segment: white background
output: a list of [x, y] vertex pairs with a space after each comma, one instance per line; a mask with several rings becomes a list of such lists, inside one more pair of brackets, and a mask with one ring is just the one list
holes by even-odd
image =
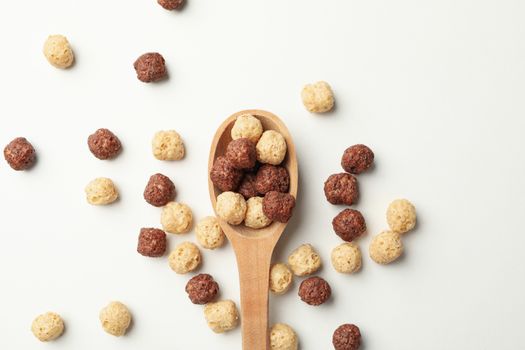
[[[240, 349], [241, 329], [219, 336], [207, 328], [201, 307], [190, 303], [183, 289], [189, 276], [171, 272], [165, 258], [148, 260], [135, 252], [139, 228], [159, 225], [160, 210], [145, 203], [141, 194], [149, 176], [157, 171], [170, 175], [178, 189], [177, 200], [191, 205], [196, 220], [212, 213], [207, 192], [207, 154], [213, 133], [224, 118], [241, 109], [262, 107], [282, 117], [295, 139], [300, 165], [300, 193], [295, 214], [276, 251], [275, 260], [282, 260], [298, 245], [309, 241], [319, 250], [325, 266], [320, 273], [333, 286], [333, 301], [316, 308], [300, 302], [295, 288], [283, 297], [271, 297], [271, 322], [287, 322], [298, 332], [302, 350], [331, 349], [331, 334], [340, 323], [353, 322], [362, 329], [364, 350], [520, 349], [525, 342], [525, 280], [523, 214], [525, 207], [524, 113], [525, 73], [525, 2], [518, 0], [368, 0], [256, 0], [190, 0], [182, 12], [165, 12], [154, 0], [114, 1], [33, 0], [0, 2], [0, 121], [1, 147], [17, 136], [26, 136], [38, 150], [38, 164], [29, 172], [14, 172], [4, 163], [0, 164], [1, 223], [0, 284], [0, 349]], [[331, 206], [324, 200], [323, 181], [332, 173], [341, 171], [339, 161], [344, 148], [355, 143], [367, 143], [377, 155], [374, 170], [359, 176], [361, 199], [356, 207], [364, 213], [369, 231], [359, 242], [364, 256], [362, 272], [349, 276], [336, 273], [329, 263], [330, 250], [342, 241], [331, 230], [331, 220], [342, 207]], [[386, 228], [385, 209], [390, 201], [399, 197], [409, 198], [417, 207], [419, 227], [404, 237], [406, 256], [393, 266], [377, 266], [366, 254], [371, 237]], [[221, 285], [221, 298], [239, 299], [236, 265], [230, 244], [217, 251], [205, 251], [202, 272], [211, 272]], [[303, 84], [324, 79], [332, 85], [338, 105], [334, 113], [317, 117], [306, 112], [299, 98]], [[126, 337], [114, 338], [101, 331], [97, 313], [108, 301], [117, 299], [127, 304], [134, 315], [133, 326]], [[187, 158], [178, 162], [161, 162], [152, 157], [149, 144], [155, 130], [178, 129], [186, 144]], [[48, 64], [40, 50], [48, 34], [66, 34], [74, 49], [77, 61], [71, 70], [59, 71]], [[131, 64], [142, 52], [159, 51], [167, 61], [170, 79], [157, 85], [138, 82]], [[108, 127], [120, 137], [125, 151], [114, 161], [98, 161], [88, 152], [86, 137], [99, 127]], [[62, 314], [68, 330], [55, 343], [39, 344], [29, 329], [34, 316], [49, 310]], [[121, 192], [121, 201], [108, 207], [92, 207], [85, 202], [83, 188], [93, 177], [112, 177]], [[195, 238], [193, 232], [183, 237], [171, 235], [170, 245]]]

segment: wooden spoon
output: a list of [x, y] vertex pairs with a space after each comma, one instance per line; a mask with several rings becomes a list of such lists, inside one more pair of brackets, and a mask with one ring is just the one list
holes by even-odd
[[[276, 244], [287, 224], [276, 222], [262, 229], [252, 229], [241, 224], [237, 226], [231, 225], [218, 217], [219, 224], [232, 245], [236, 255], [240, 280], [241, 314], [243, 345], [244, 350], [269, 350], [268, 323], [268, 297], [270, 264], [273, 251]], [[216, 198], [221, 192], [212, 182], [209, 177], [209, 173], [216, 158], [224, 154], [227, 146], [231, 139], [231, 130], [237, 117], [244, 114], [251, 114], [258, 118], [262, 123], [264, 130], [275, 130], [282, 134], [287, 144], [287, 154], [282, 164], [288, 171], [290, 178], [290, 194], [296, 197], [298, 186], [298, 171], [296, 155], [294, 144], [290, 134], [283, 122], [276, 116], [269, 112], [261, 110], [246, 110], [235, 113], [225, 120], [218, 129], [213, 139], [210, 151], [208, 167], [208, 181], [210, 197], [213, 208], [216, 208]]]

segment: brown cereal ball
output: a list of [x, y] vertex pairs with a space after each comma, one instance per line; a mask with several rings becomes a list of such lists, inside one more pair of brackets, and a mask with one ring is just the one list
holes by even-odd
[[206, 304], [212, 301], [216, 296], [219, 290], [219, 286], [212, 276], [208, 274], [198, 274], [189, 280], [186, 285], [185, 290], [188, 294], [188, 296], [192, 303], [201, 305]]
[[221, 193], [217, 198], [216, 203], [216, 212], [219, 217], [224, 220], [231, 225], [239, 225], [245, 218], [247, 209], [247, 205], [242, 195], [230, 191]]
[[288, 222], [292, 215], [293, 208], [295, 207], [295, 198], [291, 195], [287, 193], [282, 193], [274, 191], [270, 191], [264, 196], [263, 203], [263, 212], [270, 220], [284, 223]]
[[270, 350], [298, 350], [298, 339], [297, 335], [293, 329], [289, 325], [281, 323], [277, 323], [271, 327], [270, 334]]
[[353, 243], [343, 243], [333, 249], [331, 253], [331, 261], [332, 265], [336, 271], [342, 273], [351, 274], [357, 272], [361, 267], [362, 261], [362, 257], [361, 252], [359, 248], [360, 247]]
[[255, 187], [258, 193], [263, 195], [270, 191], [274, 191], [286, 193], [289, 189], [290, 180], [289, 175], [287, 169], [281, 166], [276, 166], [268, 164], [263, 164], [257, 172], [255, 180]]
[[258, 195], [258, 193], [256, 189], [256, 175], [252, 173], [249, 173], [245, 174], [240, 184], [238, 189], [238, 193], [240, 193], [247, 200], [252, 197], [254, 197]]
[[324, 190], [326, 198], [331, 204], [341, 204], [350, 205], [354, 204], [357, 200], [359, 195], [357, 180], [353, 175], [346, 173], [332, 174], [324, 183]]
[[165, 253], [167, 244], [166, 233], [160, 229], [154, 228], [142, 228], [139, 235], [138, 242], [137, 250], [141, 255], [151, 257], [161, 257]]
[[268, 130], [263, 132], [263, 133], [256, 145], [257, 160], [264, 163], [275, 165], [279, 165], [284, 159], [287, 151], [287, 146], [285, 138], [279, 132], [272, 130]]
[[216, 217], [209, 216], [202, 219], [197, 223], [195, 231], [196, 231], [196, 237], [201, 246], [207, 249], [215, 249], [220, 247], [224, 244], [225, 238], [224, 232], [220, 226]]
[[167, 10], [177, 10], [182, 8], [184, 4], [184, 0], [157, 0], [158, 4]]
[[146, 83], [158, 81], [166, 77], [167, 75], [167, 70], [165, 66], [165, 61], [162, 55], [154, 52], [155, 53], [146, 53], [140, 56], [134, 63], [134, 67], [137, 74], [137, 78], [141, 81]]
[[366, 224], [364, 218], [361, 213], [357, 210], [351, 209], [345, 209], [338, 214], [332, 221], [332, 225], [334, 230], [336, 234], [344, 240], [350, 242], [362, 235], [366, 230]]
[[32, 145], [26, 138], [22, 137], [18, 137], [11, 141], [4, 149], [4, 157], [12, 169], [19, 171], [29, 169], [34, 163], [36, 159], [36, 152]]
[[239, 318], [237, 308], [234, 302], [230, 300], [223, 300], [221, 301], [208, 303], [204, 308], [204, 313], [207, 323], [211, 330], [217, 333], [223, 333], [232, 330], [237, 327]]
[[232, 140], [228, 145], [225, 153], [225, 157], [229, 160], [232, 166], [238, 169], [249, 169], [254, 167], [256, 162], [256, 157], [255, 144], [247, 138], [241, 138], [236, 140]]
[[51, 341], [61, 336], [64, 330], [64, 323], [60, 315], [53, 312], [47, 312], [36, 317], [33, 321], [31, 326], [31, 330], [35, 337], [39, 340], [43, 342]]
[[214, 163], [210, 172], [210, 179], [219, 190], [224, 191], [235, 191], [238, 187], [242, 179], [243, 174], [241, 170], [235, 168], [227, 158], [223, 156], [220, 156], [216, 158]]
[[369, 168], [373, 163], [374, 158], [374, 154], [372, 150], [366, 146], [362, 144], [358, 144], [350, 147], [345, 150], [341, 161], [341, 165], [343, 169], [347, 172], [354, 174], [359, 174], [363, 172]]
[[320, 81], [313, 84], [309, 84], [305, 85], [301, 93], [301, 97], [304, 105], [309, 112], [318, 113], [323, 113], [328, 112], [333, 109], [334, 103], [334, 98], [332, 90], [330, 86], [326, 81]]
[[88, 146], [92, 154], [97, 158], [103, 160], [111, 159], [116, 157], [120, 152], [122, 147], [120, 141], [116, 135], [109, 130], [104, 128], [102, 128], [97, 130], [92, 134], [88, 138]]
[[406, 199], [398, 199], [391, 202], [387, 210], [387, 221], [389, 226], [392, 231], [400, 233], [405, 233], [411, 230], [415, 227], [416, 223], [416, 211], [414, 205]]
[[105, 331], [110, 334], [118, 337], [123, 336], [126, 332], [131, 323], [131, 314], [126, 306], [122, 303], [117, 301], [113, 301], [100, 311], [99, 318], [102, 326]]
[[259, 119], [252, 115], [248, 114], [243, 114], [245, 115], [238, 116], [231, 130], [231, 136], [233, 140], [241, 138], [246, 138], [250, 139], [253, 143], [257, 143], [263, 132], [263, 128], [262, 124]]
[[270, 281], [269, 285], [271, 291], [277, 294], [284, 294], [290, 288], [293, 279], [293, 275], [291, 271], [285, 264], [281, 263], [277, 263], [272, 266], [270, 270]]
[[143, 195], [145, 200], [150, 204], [157, 207], [161, 207], [174, 200], [175, 196], [175, 186], [173, 182], [166, 176], [162, 174], [158, 173], [151, 176], [144, 191]]
[[383, 232], [374, 237], [371, 242], [369, 248], [369, 254], [372, 260], [380, 264], [388, 264], [398, 259], [402, 255], [404, 248], [399, 234], [391, 231], [383, 231]]
[[315, 277], [310, 277], [304, 280], [300, 285], [298, 294], [302, 300], [306, 303], [310, 305], [317, 306], [322, 304], [330, 298], [331, 294], [331, 290], [330, 286], [324, 279], [320, 277], [314, 276]]
[[356, 350], [360, 347], [361, 341], [361, 334], [359, 328], [353, 324], [343, 324], [336, 329], [333, 334], [332, 341], [335, 350]]
[[43, 51], [46, 58], [50, 64], [57, 68], [64, 69], [68, 68], [72, 66], [74, 61], [74, 54], [68, 41], [66, 37], [61, 35], [50, 35], [44, 44]]
[[175, 247], [175, 248], [170, 254], [168, 258], [169, 265], [172, 270], [179, 274], [184, 274], [192, 271], [196, 269], [201, 263], [202, 257], [199, 249], [194, 243], [188, 242], [184, 242]]
[[295, 275], [299, 276], [303, 276], [311, 274], [315, 272], [320, 268], [322, 264], [320, 256], [313, 247], [312, 245], [308, 244], [303, 244], [291, 252], [288, 258], [288, 263], [291, 269]]

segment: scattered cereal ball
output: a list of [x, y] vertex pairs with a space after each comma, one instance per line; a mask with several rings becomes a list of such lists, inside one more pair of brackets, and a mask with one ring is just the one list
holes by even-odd
[[252, 197], [254, 197], [258, 195], [258, 193], [256, 189], [256, 175], [252, 173], [249, 173], [245, 174], [240, 184], [238, 189], [238, 193], [240, 193], [247, 200]]
[[246, 202], [243, 196], [237, 193], [227, 191], [220, 194], [217, 198], [216, 209], [217, 215], [228, 223], [232, 225], [239, 225], [245, 218], [247, 207]]
[[361, 252], [358, 245], [351, 243], [342, 243], [333, 249], [331, 253], [331, 261], [332, 265], [337, 272], [350, 274], [358, 271], [361, 267], [361, 263], [362, 259]]
[[293, 279], [293, 275], [289, 268], [285, 264], [281, 263], [277, 263], [272, 266], [270, 270], [270, 290], [277, 294], [284, 294], [290, 287]]
[[339, 204], [352, 205], [357, 201], [359, 194], [357, 180], [353, 175], [346, 173], [341, 173], [337, 174], [334, 174], [329, 177], [324, 184], [324, 190], [326, 198], [331, 204]]
[[160, 131], [155, 134], [152, 143], [152, 150], [154, 157], [160, 160], [179, 160], [183, 158], [185, 153], [185, 148], [182, 140], [179, 134], [174, 130], [169, 130], [165, 131]]
[[391, 231], [383, 231], [383, 232], [374, 237], [371, 242], [369, 248], [369, 254], [372, 260], [380, 264], [388, 264], [396, 260], [402, 255], [403, 251], [403, 245], [399, 234]]
[[201, 262], [201, 254], [199, 249], [194, 243], [188, 242], [184, 242], [175, 247], [175, 248], [170, 254], [168, 258], [170, 267], [174, 271], [179, 274], [184, 274], [191, 271], [195, 270], [199, 266]]
[[222, 246], [225, 240], [225, 236], [220, 226], [216, 217], [208, 216], [199, 221], [196, 226], [196, 237], [201, 246], [207, 249], [215, 249]]
[[134, 63], [134, 67], [136, 71], [137, 77], [140, 81], [147, 83], [158, 81], [166, 77], [167, 75], [167, 70], [165, 65], [165, 61], [162, 55], [158, 53], [145, 53], [138, 58]]
[[236, 306], [234, 302], [230, 300], [222, 300], [224, 301], [212, 302], [205, 305], [204, 309], [204, 314], [209, 327], [216, 333], [221, 333], [232, 330], [237, 327], [239, 318], [238, 313]]
[[162, 174], [158, 173], [151, 176], [144, 191], [143, 195], [145, 200], [150, 204], [154, 206], [159, 207], [164, 206], [175, 198], [175, 192], [176, 192], [174, 183], [166, 176]]
[[122, 146], [120, 141], [117, 136], [107, 129], [103, 128], [97, 130], [92, 134], [88, 138], [88, 146], [92, 154], [97, 158], [103, 160], [111, 159], [117, 156], [121, 150]]
[[44, 54], [49, 63], [55, 67], [63, 69], [68, 68], [73, 65], [74, 59], [74, 55], [67, 38], [61, 35], [50, 35], [44, 44], [43, 51]]
[[216, 296], [219, 290], [219, 286], [212, 276], [208, 274], [198, 274], [189, 280], [186, 285], [185, 289], [192, 303], [201, 305], [206, 304], [212, 301]]
[[276, 131], [272, 130], [266, 130], [262, 135], [256, 145], [257, 160], [261, 162], [274, 165], [278, 165], [284, 160], [287, 150], [287, 146], [286, 142], [284, 138], [281, 134]]
[[257, 143], [263, 132], [263, 128], [260, 120], [253, 116], [248, 114], [246, 114], [237, 117], [231, 131], [231, 136], [233, 140], [241, 138], [246, 138], [250, 139], [253, 143]]
[[112, 203], [117, 200], [118, 196], [118, 192], [112, 180], [108, 178], [101, 177], [93, 180], [86, 186], [85, 191], [87, 200], [89, 204], [96, 205], [106, 205]]
[[256, 161], [256, 155], [255, 144], [247, 138], [239, 138], [241, 139], [232, 140], [228, 145], [225, 153], [225, 157], [229, 160], [233, 167], [240, 169], [245, 169], [254, 168]]
[[223, 156], [220, 156], [215, 159], [214, 163], [210, 172], [210, 179], [219, 190], [223, 191], [232, 191], [236, 190], [240, 183], [243, 175], [242, 170], [235, 168], [227, 158]]
[[182, 8], [184, 4], [184, 0], [157, 0], [158, 4], [167, 10], [177, 10]]
[[35, 337], [39, 340], [43, 342], [51, 341], [61, 336], [64, 330], [64, 323], [62, 319], [58, 314], [51, 312], [47, 312], [36, 317], [33, 321], [31, 326], [31, 330]]
[[361, 334], [359, 328], [353, 324], [343, 324], [336, 329], [333, 334], [332, 341], [335, 350], [356, 350], [360, 347], [361, 343]]
[[11, 141], [4, 149], [4, 157], [12, 169], [19, 171], [28, 169], [35, 163], [36, 157], [36, 151], [32, 145], [27, 139], [22, 137], [18, 137]]
[[159, 229], [155, 228], [142, 228], [140, 231], [137, 250], [141, 255], [151, 257], [161, 257], [166, 252], [167, 241], [165, 232]]
[[415, 227], [416, 221], [416, 211], [414, 205], [406, 199], [398, 199], [391, 202], [387, 210], [387, 221], [389, 226], [392, 231], [399, 233], [403, 233], [407, 232], [411, 230]]
[[250, 228], [257, 229], [263, 228], [271, 224], [272, 220], [271, 220], [264, 214], [263, 209], [263, 197], [252, 197], [246, 202], [247, 208], [245, 219], [245, 225]]
[[317, 306], [322, 304], [330, 298], [331, 294], [331, 289], [329, 284], [323, 278], [314, 276], [306, 279], [301, 283], [299, 289], [298, 294], [303, 301], [310, 305]]
[[131, 315], [127, 307], [123, 303], [116, 301], [111, 302], [105, 307], [100, 311], [99, 318], [102, 326], [105, 331], [110, 334], [118, 337], [125, 334], [131, 322]]
[[374, 160], [374, 154], [372, 150], [366, 146], [362, 144], [358, 144], [350, 147], [345, 150], [341, 161], [341, 165], [343, 169], [347, 172], [354, 174], [359, 174], [363, 172], [369, 168], [372, 164]]
[[309, 112], [318, 113], [323, 113], [328, 112], [333, 109], [334, 103], [334, 98], [333, 93], [329, 84], [324, 81], [320, 81], [313, 84], [309, 84], [305, 85], [301, 93], [302, 100], [304, 105]]
[[255, 187], [258, 193], [263, 195], [270, 191], [274, 191], [286, 193], [289, 189], [290, 180], [289, 175], [287, 169], [281, 166], [277, 166], [268, 164], [263, 164], [259, 169], [256, 174], [255, 183]]
[[321, 266], [321, 260], [319, 255], [310, 244], [303, 244], [297, 248], [289, 255], [288, 260], [288, 264], [295, 275], [299, 276], [303, 276], [308, 275], [317, 271]]
[[296, 334], [292, 328], [286, 324], [281, 323], [277, 323], [271, 327], [270, 334], [270, 350], [298, 350], [298, 339]]
[[263, 203], [263, 212], [270, 220], [279, 222], [284, 223], [288, 222], [292, 215], [293, 208], [295, 207], [295, 198], [291, 195], [287, 193], [282, 193], [274, 191], [270, 191], [264, 196]]
[[366, 230], [366, 224], [364, 218], [361, 213], [357, 210], [351, 209], [345, 209], [338, 214], [332, 221], [332, 225], [334, 230], [336, 234], [344, 240], [350, 242], [362, 235]]
[[170, 233], [180, 234], [189, 232], [192, 226], [193, 217], [191, 209], [185, 204], [176, 202], [170, 202], [162, 208], [161, 217], [161, 223], [164, 230]]

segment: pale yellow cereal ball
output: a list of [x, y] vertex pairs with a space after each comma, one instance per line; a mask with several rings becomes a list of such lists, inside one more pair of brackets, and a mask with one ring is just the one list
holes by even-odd
[[194, 244], [190, 242], [183, 242], [177, 246], [170, 254], [168, 258], [170, 267], [174, 271], [179, 274], [184, 274], [194, 270], [200, 265], [202, 259], [200, 251], [198, 247]]
[[33, 321], [31, 327], [32, 332], [36, 338], [43, 342], [51, 341], [61, 336], [64, 330], [64, 323], [62, 319], [58, 314], [51, 312], [47, 312], [36, 317]]
[[74, 60], [74, 55], [67, 38], [61, 35], [50, 35], [44, 43], [43, 52], [46, 58], [50, 64], [57, 68], [65, 69], [69, 67], [73, 64]]
[[245, 225], [251, 228], [258, 229], [263, 228], [269, 225], [272, 221], [264, 214], [262, 205], [263, 201], [263, 197], [251, 197], [247, 202], [247, 208], [245, 220]]
[[110, 334], [118, 337], [125, 334], [131, 322], [131, 315], [127, 307], [123, 303], [116, 301], [111, 302], [105, 307], [100, 311], [99, 318], [102, 326], [105, 331]]
[[212, 302], [205, 305], [204, 310], [204, 315], [209, 327], [216, 333], [223, 333], [231, 330], [237, 327], [239, 318], [237, 308], [234, 302], [230, 300], [222, 300], [224, 301]]
[[193, 218], [191, 209], [185, 204], [176, 202], [170, 202], [162, 208], [161, 215], [161, 223], [163, 228], [166, 232], [178, 234], [190, 232], [192, 226]]
[[225, 236], [220, 226], [216, 217], [208, 216], [199, 221], [196, 226], [196, 237], [201, 246], [207, 249], [215, 249], [222, 246], [225, 240]]
[[331, 255], [331, 261], [333, 266], [335, 270], [341, 273], [345, 273], [350, 274], [358, 271], [361, 267], [362, 257], [361, 252], [358, 245], [354, 243], [342, 243], [333, 249]]
[[389, 206], [386, 213], [387, 219], [388, 224], [391, 230], [398, 233], [403, 233], [407, 232], [411, 230], [415, 227], [416, 221], [416, 211], [414, 205], [406, 199], [395, 199]]
[[231, 135], [232, 139], [247, 138], [251, 140], [255, 145], [263, 133], [263, 128], [260, 120], [252, 115], [246, 114], [244, 115], [238, 116], [233, 126], [231, 131]]
[[112, 180], [108, 178], [97, 178], [91, 181], [85, 188], [86, 197], [89, 204], [96, 205], [106, 205], [111, 203], [118, 199], [118, 191]]
[[403, 245], [399, 234], [391, 231], [383, 231], [383, 232], [374, 237], [371, 242], [369, 248], [369, 254], [372, 260], [380, 264], [388, 264], [396, 260], [402, 255], [403, 251]]
[[277, 294], [284, 294], [290, 287], [293, 279], [293, 275], [289, 268], [285, 264], [281, 263], [277, 263], [272, 266], [270, 272], [270, 290]]
[[284, 159], [287, 151], [287, 146], [286, 142], [284, 138], [281, 134], [276, 131], [272, 130], [266, 130], [262, 135], [256, 145], [256, 152], [257, 160], [263, 163], [271, 164], [276, 165], [280, 164]]
[[323, 81], [320, 81], [313, 84], [309, 84], [305, 85], [302, 91], [301, 95], [303, 103], [306, 108], [309, 112], [318, 113], [323, 113], [332, 110], [334, 103], [334, 98], [332, 90], [329, 84]]
[[217, 198], [216, 211], [218, 216], [227, 222], [232, 225], [237, 225], [241, 223], [244, 219], [246, 214], [247, 207], [246, 202], [244, 198], [241, 194], [229, 191], [221, 193]]
[[319, 255], [310, 244], [303, 244], [297, 248], [289, 255], [288, 260], [288, 264], [295, 275], [299, 276], [303, 276], [308, 275], [317, 271], [321, 266], [321, 260]]
[[165, 131], [160, 131], [155, 134], [152, 143], [152, 150], [154, 157], [160, 160], [179, 160], [183, 158], [185, 154], [185, 148], [182, 140], [179, 134], [174, 130], [169, 130]]
[[298, 350], [298, 338], [295, 332], [288, 324], [278, 323], [273, 325], [270, 331], [270, 346], [271, 350]]

